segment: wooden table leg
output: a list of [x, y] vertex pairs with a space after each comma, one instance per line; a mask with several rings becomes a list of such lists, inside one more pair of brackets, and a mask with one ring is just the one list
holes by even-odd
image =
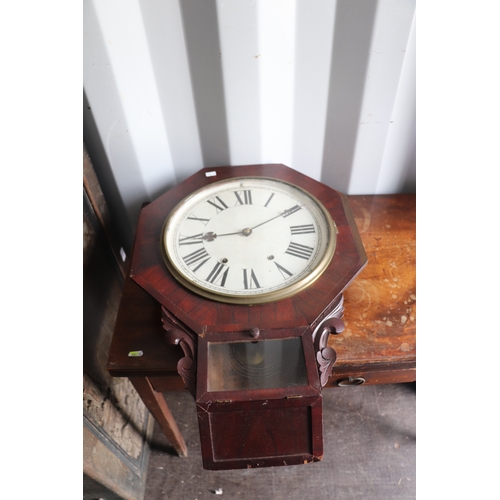
[[187, 457], [188, 454], [187, 447], [180, 431], [172, 415], [162, 394], [154, 389], [147, 377], [128, 377], [137, 391], [147, 408], [159, 424], [163, 432], [180, 457]]

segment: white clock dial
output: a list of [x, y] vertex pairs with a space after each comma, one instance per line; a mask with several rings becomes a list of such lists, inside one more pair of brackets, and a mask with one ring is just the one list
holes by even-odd
[[293, 295], [313, 282], [325, 270], [333, 255], [336, 241], [336, 227], [326, 209], [313, 197], [299, 187], [274, 179], [258, 177], [234, 179], [213, 183], [195, 192], [183, 200], [171, 213], [165, 224], [162, 241], [166, 264], [177, 279], [194, 291], [219, 301], [237, 303], [259, 303], [277, 300]]

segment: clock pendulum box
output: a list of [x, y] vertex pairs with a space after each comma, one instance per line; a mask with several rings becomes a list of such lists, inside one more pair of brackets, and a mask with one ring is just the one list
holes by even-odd
[[[177, 364], [178, 371], [196, 401], [204, 469], [216, 470], [300, 464], [319, 461], [323, 455], [322, 410], [322, 387], [326, 384], [336, 358], [335, 352], [327, 346], [329, 334], [342, 332], [343, 291], [367, 263], [367, 258], [346, 196], [280, 163], [203, 169], [150, 203], [141, 210], [134, 246], [131, 269], [131, 278], [160, 303], [166, 343], [181, 345], [184, 355]], [[294, 288], [282, 298], [261, 303], [244, 299], [232, 303], [231, 298], [212, 296], [176, 276], [165, 255], [165, 247], [162, 242], [165, 222], [174, 208], [189, 195], [214, 183], [235, 178], [263, 178], [296, 186], [316, 199], [334, 223], [336, 242], [333, 255], [327, 265], [313, 281]], [[211, 249], [206, 239], [201, 239], [190, 247]], [[276, 212], [281, 225], [286, 209], [290, 206], [283, 206]], [[299, 238], [290, 235], [286, 245]], [[243, 228], [237, 228], [242, 233], [235, 237], [245, 238]], [[243, 203], [241, 197], [234, 199], [235, 205]], [[245, 199], [246, 203], [258, 204], [257, 200]], [[291, 214], [287, 221], [291, 227], [294, 221]], [[281, 272], [282, 279], [289, 278], [289, 274]], [[200, 237], [205, 238], [201, 221]], [[305, 260], [310, 256], [292, 255]], [[227, 239], [229, 257], [232, 246]], [[253, 281], [253, 291], [259, 282]]]

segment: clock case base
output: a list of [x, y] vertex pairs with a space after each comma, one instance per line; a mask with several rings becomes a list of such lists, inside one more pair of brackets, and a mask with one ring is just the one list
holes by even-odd
[[211, 405], [197, 403], [197, 408], [204, 470], [221, 470], [305, 464], [320, 461], [323, 457], [322, 418], [322, 394], [315, 397], [307, 397], [299, 399], [290, 399], [283, 402], [279, 400], [263, 400], [253, 401], [242, 410], [231, 409], [223, 403], [215, 403]]
[[[202, 449], [203, 465], [205, 469], [216, 470], [302, 464], [321, 460], [323, 456], [322, 407], [322, 394], [310, 328], [262, 331], [254, 345], [260, 342], [298, 340], [301, 344], [300, 354], [304, 359], [304, 385], [295, 385], [291, 376], [289, 382], [280, 387], [244, 389], [235, 391], [208, 390], [209, 368], [208, 354], [210, 345], [222, 343], [241, 346], [245, 342], [250, 342], [248, 332], [236, 332], [232, 334], [214, 335], [198, 339], [198, 381], [196, 393], [196, 401]], [[225, 379], [231, 377], [221, 369], [221, 373]]]

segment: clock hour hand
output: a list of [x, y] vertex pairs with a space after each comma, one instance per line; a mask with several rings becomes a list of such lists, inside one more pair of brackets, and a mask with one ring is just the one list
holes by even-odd
[[207, 241], [212, 241], [219, 237], [231, 235], [241, 234], [248, 235], [244, 232], [248, 230], [246, 228], [245, 230], [229, 233], [221, 234], [217, 234], [213, 232], [208, 232], [203, 234], [202, 239], [202, 240]]

